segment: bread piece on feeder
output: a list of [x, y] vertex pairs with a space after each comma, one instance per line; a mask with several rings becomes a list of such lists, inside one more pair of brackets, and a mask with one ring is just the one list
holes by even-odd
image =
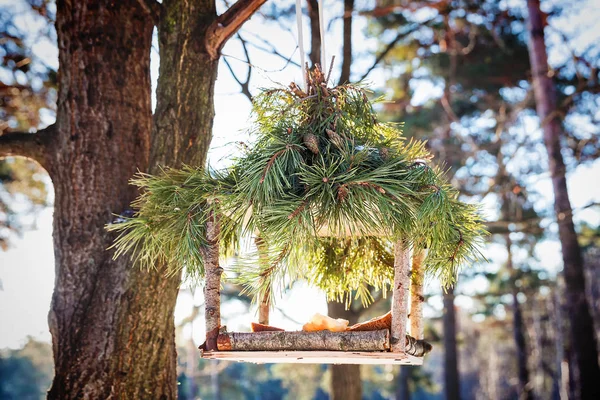
[[346, 330], [350, 321], [342, 319], [334, 319], [330, 317], [322, 315], [318, 313], [312, 317], [310, 321], [303, 326], [302, 330], [308, 332], [328, 330], [332, 332], [342, 332]]
[[369, 331], [385, 329], [390, 329], [391, 327], [392, 316], [391, 311], [383, 315], [373, 318], [370, 320], [362, 323], [358, 323], [352, 326], [347, 328], [348, 331]]

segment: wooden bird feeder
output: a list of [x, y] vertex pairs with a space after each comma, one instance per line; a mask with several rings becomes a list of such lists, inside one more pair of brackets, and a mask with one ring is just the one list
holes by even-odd
[[[428, 166], [430, 155], [422, 142], [404, 140], [400, 131], [392, 125], [379, 122], [365, 91], [354, 85], [329, 86], [322, 72], [316, 68], [307, 74], [306, 92], [293, 83], [289, 88], [268, 90], [254, 98], [256, 143], [226, 171], [214, 174], [202, 168], [169, 169], [156, 176], [141, 175], [134, 181], [143, 193], [135, 203], [136, 215], [108, 229], [121, 232], [115, 243], [116, 256], [137, 248], [137, 259], [148, 268], [160, 260], [175, 271], [182, 268], [204, 275], [206, 341], [202, 348], [202, 358], [268, 363], [419, 364], [431, 346], [422, 340], [423, 330], [422, 316], [424, 259], [427, 247], [427, 267], [446, 284], [453, 282], [457, 264], [477, 260], [478, 243], [485, 231], [476, 207], [460, 202], [457, 191], [448, 184], [441, 170]], [[263, 332], [227, 332], [221, 323], [220, 294], [222, 269], [219, 265], [220, 250], [244, 234], [257, 232], [258, 273], [245, 281], [251, 287], [258, 285], [259, 324], [268, 325], [272, 280], [263, 278], [277, 270], [282, 258], [270, 258], [269, 251], [323, 255], [321, 243], [350, 242], [355, 239], [393, 239], [393, 278], [391, 311], [383, 317], [365, 324], [335, 331], [283, 331], [269, 327]], [[371, 285], [392, 285], [391, 261], [367, 258], [361, 252], [359, 263], [334, 271], [329, 264], [307, 263], [307, 269], [296, 271], [305, 278], [323, 276], [333, 280], [316, 283], [338, 296]], [[327, 262], [337, 263], [336, 252], [327, 253]]]
[[[214, 217], [209, 219], [207, 228], [209, 248], [203, 254], [205, 261], [205, 319], [207, 336], [206, 341], [200, 348], [204, 359], [260, 363], [343, 364], [369, 364], [422, 365], [424, 354], [431, 350], [431, 346], [422, 340], [423, 331], [422, 312], [423, 272], [421, 268], [423, 252], [418, 252], [411, 257], [411, 249], [401, 240], [396, 242], [394, 248], [394, 284], [392, 294], [391, 324], [388, 329], [366, 330], [351, 330], [339, 332], [333, 332], [326, 330], [314, 332], [294, 331], [229, 332], [221, 325], [220, 314], [220, 298], [219, 291], [223, 269], [219, 265], [219, 220]], [[259, 324], [268, 325], [270, 304], [265, 298], [259, 301]], [[326, 231], [328, 236], [346, 236], [346, 231], [334, 232], [327, 227], [318, 231], [320, 236]], [[412, 311], [410, 317], [410, 336], [406, 334], [409, 309], [409, 293], [412, 293]], [[259, 250], [262, 244], [258, 237], [256, 243]], [[411, 258], [414, 262], [411, 270]]]

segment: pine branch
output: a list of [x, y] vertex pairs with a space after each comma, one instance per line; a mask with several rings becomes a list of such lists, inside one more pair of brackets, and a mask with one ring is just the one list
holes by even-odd
[[259, 256], [239, 254], [237, 282], [244, 286], [244, 291], [265, 304], [272, 304], [273, 288], [283, 288], [295, 279], [303, 278], [323, 289], [329, 299], [348, 302], [353, 294], [365, 304], [373, 301], [372, 289], [385, 291], [393, 281], [393, 257], [390, 252], [393, 241], [402, 238], [408, 246], [426, 247], [428, 251], [425, 273], [438, 277], [445, 286], [453, 284], [460, 265], [476, 263], [483, 258], [479, 251], [485, 232], [477, 207], [459, 201], [458, 191], [451, 186], [440, 169], [428, 164], [431, 157], [423, 142], [402, 140], [398, 128], [377, 121], [372, 105], [362, 88], [354, 85], [327, 87], [323, 73], [318, 69], [310, 72], [306, 93], [294, 87], [266, 91], [254, 98], [254, 144], [226, 171], [213, 171], [212, 176], [198, 169], [168, 170], [156, 177], [143, 175], [134, 180], [143, 193], [133, 206], [139, 210], [135, 217], [110, 229], [121, 232], [116, 242], [117, 254], [137, 250], [137, 260], [148, 267], [157, 257], [167, 261], [173, 271], [184, 268], [191, 274], [200, 276], [205, 272], [202, 251], [207, 245], [206, 230], [208, 203], [216, 204], [223, 215], [222, 236], [230, 248], [236, 247], [244, 234], [259, 231], [266, 245]]

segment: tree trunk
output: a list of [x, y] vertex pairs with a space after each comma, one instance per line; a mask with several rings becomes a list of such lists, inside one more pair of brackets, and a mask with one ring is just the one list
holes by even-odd
[[454, 309], [454, 286], [447, 289], [443, 296], [444, 311], [443, 318], [444, 335], [443, 339], [445, 356], [444, 371], [445, 392], [447, 400], [456, 400], [460, 399], [460, 386], [458, 366], [458, 352], [456, 336], [456, 313]]
[[350, 82], [350, 78], [352, 61], [352, 28], [354, 5], [354, 0], [344, 0], [343, 30], [343, 54], [340, 78], [339, 80], [339, 84], [345, 84]]
[[561, 151], [562, 124], [556, 106], [556, 89], [549, 74], [547, 54], [544, 39], [544, 17], [540, 9], [540, 0], [528, 0], [530, 41], [528, 41], [534, 91], [536, 102], [537, 113], [542, 125], [544, 141], [546, 146], [555, 199], [555, 212], [557, 217], [559, 234], [562, 250], [567, 303], [570, 326], [571, 343], [574, 363], [570, 368], [577, 379], [573, 386], [579, 389], [579, 394], [583, 399], [600, 398], [600, 367], [598, 361], [598, 352], [593, 322], [586, 294], [585, 275], [581, 251], [577, 238], [572, 217], [572, 211], [566, 183], [566, 170]]
[[411, 367], [405, 366], [401, 366], [397, 381], [397, 384], [395, 396], [395, 400], [410, 400], [411, 396], [410, 393], [409, 382], [411, 374]]
[[[330, 385], [330, 400], [360, 400], [362, 397], [362, 386], [360, 370], [360, 365], [330, 365], [331, 374]], [[352, 310], [346, 310], [344, 304], [331, 301], [328, 304], [328, 315], [333, 318], [342, 318], [349, 321], [349, 325], [357, 324], [360, 314]]]
[[510, 284], [512, 289], [513, 327], [513, 336], [517, 352], [517, 362], [519, 382], [519, 399], [534, 400], [533, 392], [529, 382], [528, 359], [528, 352], [525, 339], [524, 324], [521, 306], [518, 299], [518, 290], [516, 285], [515, 272], [513, 264], [512, 251], [512, 242], [508, 233], [506, 236], [507, 262], [507, 266], [510, 276]]
[[180, 2], [165, 0], [163, 16], [159, 28], [161, 60], [157, 108], [152, 128], [149, 61], [153, 21], [147, 10], [137, 0], [79, 2], [64, 0], [57, 3], [57, 28], [60, 66], [60, 81], [55, 140], [50, 150], [54, 156], [49, 171], [55, 186], [54, 234], [56, 265], [56, 285], [49, 317], [55, 360], [55, 379], [47, 397], [59, 399], [84, 398], [177, 398], [177, 392], [173, 313], [180, 280], [179, 275], [167, 279], [161, 271], [143, 271], [132, 267], [127, 259], [112, 260], [112, 253], [106, 251], [114, 239], [103, 228], [116, 215], [127, 209], [137, 193], [127, 182], [138, 170], [156, 172], [156, 164], [178, 166], [184, 163], [203, 166], [210, 141], [213, 115], [212, 97], [217, 62], [202, 51], [204, 30], [216, 18], [213, 0]]
[[[321, 48], [320, 25], [320, 20], [318, 12], [319, 0], [307, 0], [308, 11], [310, 24], [311, 50], [309, 56], [310, 62], [313, 67], [316, 64], [320, 64], [321, 60]], [[328, 73], [325, 70], [324, 73]]]
[[[111, 2], [107, 1], [81, 2], [57, 1], [56, 27], [58, 38], [60, 74], [56, 128], [57, 134], [50, 150], [54, 157], [49, 170], [55, 189], [54, 231], [56, 273], [55, 287], [49, 318], [55, 362], [55, 377], [48, 396], [55, 399], [146, 397], [153, 394], [175, 397], [174, 353], [170, 352], [168, 344], [173, 335], [172, 322], [156, 309], [154, 324], [143, 318], [132, 319], [130, 305], [139, 294], [140, 284], [126, 259], [112, 260], [112, 254], [106, 251], [113, 239], [103, 228], [117, 214], [128, 208], [137, 193], [127, 182], [138, 169], [146, 170], [148, 164], [151, 123], [149, 57], [153, 25], [136, 1]], [[129, 340], [134, 331], [148, 334], [155, 330], [145, 343]], [[165, 282], [148, 273], [146, 280], [159, 290]], [[156, 295], [154, 303], [160, 309], [160, 297]]]

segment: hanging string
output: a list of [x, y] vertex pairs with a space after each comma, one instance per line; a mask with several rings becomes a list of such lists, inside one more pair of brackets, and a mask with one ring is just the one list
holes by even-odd
[[321, 71], [327, 71], [326, 64], [327, 57], [326, 57], [325, 34], [324, 10], [324, 5], [323, 7], [324, 0], [319, 0], [318, 7], [319, 21], [319, 25], [321, 44]]
[[307, 88], [306, 73], [305, 69], [306, 67], [304, 45], [303, 40], [302, 17], [302, 11], [301, 0], [296, 0], [296, 19], [297, 25], [298, 43], [300, 55], [301, 63], [301, 70], [303, 82], [303, 89], [306, 90]]

